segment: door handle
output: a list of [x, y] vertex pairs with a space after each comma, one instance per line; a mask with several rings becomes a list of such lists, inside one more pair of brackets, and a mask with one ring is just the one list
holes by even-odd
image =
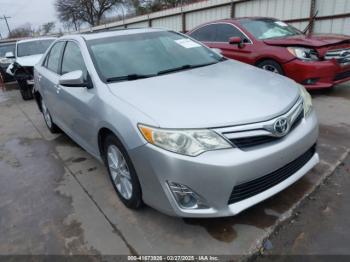
[[61, 87], [57, 84], [55, 85], [56, 91], [56, 92], [58, 95], [61, 89]]

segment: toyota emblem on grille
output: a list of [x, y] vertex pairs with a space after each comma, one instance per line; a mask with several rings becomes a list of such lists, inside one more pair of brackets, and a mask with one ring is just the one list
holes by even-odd
[[274, 124], [274, 131], [277, 136], [284, 136], [289, 130], [289, 124], [287, 119], [285, 118], [279, 118]]

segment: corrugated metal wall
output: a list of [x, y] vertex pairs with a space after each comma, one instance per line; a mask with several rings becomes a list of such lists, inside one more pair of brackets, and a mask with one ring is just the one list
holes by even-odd
[[311, 0], [259, 0], [257, 1], [250, 1], [237, 4], [236, 9], [236, 17], [253, 16], [262, 16], [273, 17], [285, 20], [295, 19], [308, 17], [310, 13]]
[[218, 7], [190, 13], [186, 14], [186, 30], [190, 30], [195, 27], [201, 24], [206, 22], [220, 19], [229, 18], [230, 16], [230, 7], [224, 6], [222, 7]]
[[155, 27], [170, 28], [173, 30], [177, 31], [181, 31], [182, 29], [181, 15], [177, 15], [175, 16], [165, 17], [157, 19], [152, 20], [152, 26]]
[[[203, 23], [219, 19], [230, 18], [233, 13], [234, 17], [257, 16], [262, 16], [273, 17], [285, 20], [300, 29], [304, 29], [308, 24], [311, 11], [312, 1], [314, 1], [315, 12], [318, 9], [318, 20], [314, 21], [314, 33], [333, 33], [346, 34], [350, 35], [350, 0], [208, 0], [185, 6], [153, 13], [146, 15], [125, 20], [124, 22], [127, 28], [144, 27], [149, 26], [167, 28], [178, 31], [188, 31]], [[101, 26], [91, 29], [97, 31], [103, 29], [124, 27], [123, 21], [113, 23]], [[329, 17], [334, 15], [338, 17]]]
[[[346, 13], [350, 13], [350, 0], [316, 0], [316, 9], [319, 10], [319, 16], [329, 16], [342, 14]], [[341, 18], [325, 20], [315, 22], [315, 33], [327, 33], [329, 32], [343, 34], [350, 34], [350, 17], [346, 18]]]

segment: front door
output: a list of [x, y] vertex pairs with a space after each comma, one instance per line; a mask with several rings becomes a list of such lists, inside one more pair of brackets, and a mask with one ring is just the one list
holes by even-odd
[[[58, 109], [62, 119], [64, 130], [79, 144], [88, 151], [93, 154], [98, 153], [93, 151], [95, 140], [96, 140], [94, 126], [96, 126], [97, 117], [95, 112], [96, 108], [95, 104], [96, 100], [96, 88], [89, 89], [85, 87], [71, 87], [59, 85], [59, 89], [57, 95], [57, 99], [59, 102]], [[85, 83], [88, 79], [88, 73], [80, 48], [76, 42], [68, 41], [63, 54], [61, 73], [63, 75], [67, 73], [79, 70], [83, 72]]]
[[58, 109], [59, 101], [57, 101], [57, 90], [59, 78], [59, 73], [60, 61], [63, 50], [65, 45], [65, 41], [60, 41], [53, 45], [45, 59], [42, 65], [38, 71], [38, 81], [40, 88], [41, 94], [49, 111], [55, 122], [55, 123], [60, 124], [61, 121], [59, 111]]

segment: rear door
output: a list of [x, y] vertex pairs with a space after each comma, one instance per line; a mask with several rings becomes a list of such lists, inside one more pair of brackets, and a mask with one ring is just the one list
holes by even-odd
[[40, 92], [50, 113], [53, 118], [55, 123], [59, 125], [61, 120], [58, 108], [59, 104], [59, 101], [57, 101], [57, 90], [59, 78], [60, 64], [64, 47], [66, 42], [65, 41], [61, 41], [54, 44], [45, 58], [43, 64], [39, 68], [37, 78], [38, 76], [38, 80], [40, 87]]

